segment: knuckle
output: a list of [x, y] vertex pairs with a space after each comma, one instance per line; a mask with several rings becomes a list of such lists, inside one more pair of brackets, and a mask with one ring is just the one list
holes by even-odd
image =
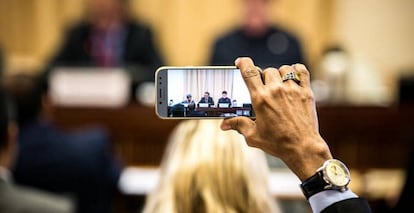
[[263, 73], [267, 73], [277, 71], [277, 69], [272, 67], [269, 67], [265, 69], [264, 68]]
[[295, 64], [295, 68], [298, 73], [300, 73], [300, 75], [310, 76], [308, 75], [310, 75], [309, 72], [305, 66], [306, 65], [300, 64]]
[[300, 96], [302, 101], [304, 102], [311, 101], [311, 102], [315, 100], [315, 97], [312, 91], [308, 90], [306, 91], [301, 91], [301, 96]]
[[283, 65], [278, 69], [281, 70], [289, 70], [293, 67], [287, 65]]
[[257, 90], [255, 95], [252, 97], [253, 101], [259, 105], [259, 106], [265, 102], [267, 98], [268, 95], [267, 94], [266, 89], [259, 89], [261, 90]]

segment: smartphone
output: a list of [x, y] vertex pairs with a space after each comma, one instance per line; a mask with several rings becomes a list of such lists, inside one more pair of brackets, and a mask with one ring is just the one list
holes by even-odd
[[244, 116], [254, 118], [255, 116], [251, 102], [250, 95], [238, 68], [234, 66], [198, 66], [184, 67], [164, 66], [157, 69], [155, 74], [156, 102], [155, 106], [158, 117], [165, 119], [194, 119], [223, 118], [240, 116]]

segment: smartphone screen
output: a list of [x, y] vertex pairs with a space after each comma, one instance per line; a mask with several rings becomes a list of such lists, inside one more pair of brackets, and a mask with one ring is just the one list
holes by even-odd
[[240, 70], [233, 66], [205, 66], [203, 67], [162, 67], [157, 70], [155, 76], [156, 89], [157, 93], [156, 110], [158, 117], [165, 119], [193, 119], [233, 117], [238, 116], [255, 117], [249, 93], [241, 75]]

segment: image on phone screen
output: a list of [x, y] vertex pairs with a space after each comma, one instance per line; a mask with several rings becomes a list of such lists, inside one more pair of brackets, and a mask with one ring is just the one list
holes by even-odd
[[228, 67], [163, 67], [158, 69], [156, 73], [157, 99], [156, 111], [159, 117], [164, 118], [189, 119], [200, 118], [220, 118], [240, 116], [254, 117], [254, 113], [251, 102], [248, 90], [243, 80], [239, 70], [235, 67], [230, 66]]

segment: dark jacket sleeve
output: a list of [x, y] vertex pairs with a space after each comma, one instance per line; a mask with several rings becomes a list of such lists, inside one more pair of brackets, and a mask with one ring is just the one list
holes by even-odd
[[322, 210], [321, 213], [351, 213], [349, 212], [356, 213], [368, 213], [372, 212], [367, 201], [365, 199], [359, 198], [351, 198], [353, 199], [348, 199], [338, 202], [335, 203]]
[[212, 97], [209, 97], [209, 103], [211, 103], [211, 105], [214, 105], [214, 101]]
[[84, 23], [80, 23], [69, 28], [64, 37], [62, 43], [61, 43], [51, 61], [51, 66], [88, 66], [93, 65], [90, 49], [90, 42], [89, 38], [90, 30], [90, 25]]
[[[164, 60], [160, 53], [159, 46], [154, 39], [153, 30], [148, 26], [136, 23], [128, 23], [128, 32], [125, 43], [124, 58], [125, 62], [127, 66], [134, 66], [139, 67], [142, 69], [146, 69], [153, 72], [160, 66], [164, 65]], [[153, 73], [151, 73], [151, 77], [153, 77]]]

